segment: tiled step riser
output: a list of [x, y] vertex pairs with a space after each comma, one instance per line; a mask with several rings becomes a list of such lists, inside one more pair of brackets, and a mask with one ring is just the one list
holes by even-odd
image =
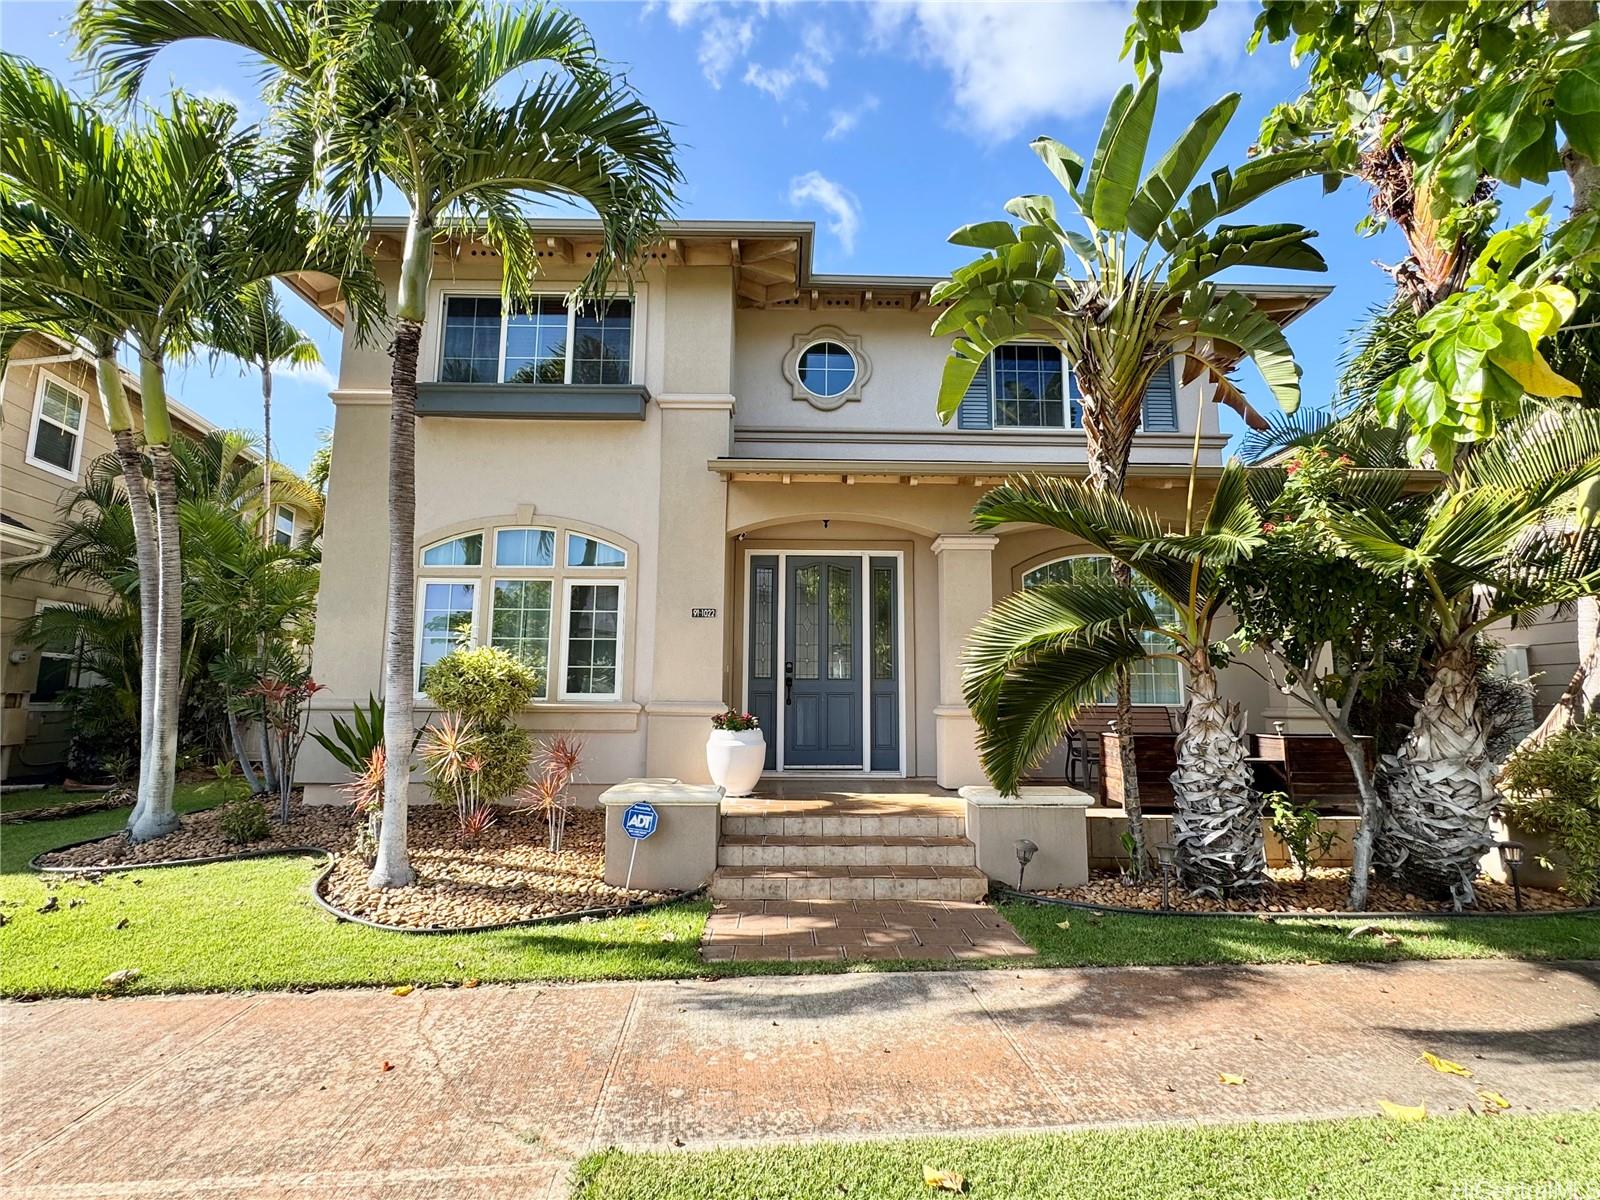
[[922, 846], [886, 845], [867, 842], [831, 846], [719, 844], [717, 865], [735, 867], [787, 867], [936, 866], [967, 867], [976, 866], [976, 849], [970, 842], [963, 841], [959, 844]]
[[922, 900], [973, 901], [981, 900], [987, 894], [987, 881], [980, 878], [899, 879], [880, 877], [814, 879], [773, 876], [728, 877], [720, 874], [713, 876], [709, 894], [716, 900]]
[[731, 836], [774, 836], [843, 838], [866, 837], [965, 837], [965, 821], [959, 817], [925, 816], [825, 816], [817, 817], [724, 815], [721, 819], [721, 833]]

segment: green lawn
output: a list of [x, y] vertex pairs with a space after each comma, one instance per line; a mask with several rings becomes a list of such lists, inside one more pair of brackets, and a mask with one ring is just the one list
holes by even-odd
[[[26, 861], [40, 850], [117, 830], [126, 818], [124, 810], [0, 827], [0, 996], [93, 995], [106, 975], [131, 967], [141, 972], [130, 992], [167, 992], [347, 985], [444, 984], [474, 978], [484, 981], [630, 979], [837, 971], [831, 964], [703, 964], [696, 950], [708, 904], [688, 903], [632, 917], [480, 934], [423, 936], [379, 931], [335, 921], [309, 898], [315, 859], [290, 857], [109, 875], [99, 884], [51, 879], [27, 870]], [[1400, 944], [1344, 936], [1353, 922], [1110, 916], [1008, 903], [1003, 910], [1041, 954], [1025, 963], [1039, 966], [1262, 962], [1376, 961], [1406, 958], [1487, 957], [1600, 958], [1600, 919], [1573, 917], [1382, 922]], [[221, 787], [209, 783], [182, 786], [179, 807], [189, 809], [217, 802]], [[58, 898], [55, 912], [38, 913], [52, 891]], [[895, 969], [891, 964], [869, 963], [847, 969]]]
[[8, 814], [38, 810], [99, 799], [99, 794], [91, 791], [68, 791], [58, 786], [35, 790], [21, 791], [0, 794], [0, 813]]
[[968, 1139], [944, 1138], [757, 1148], [730, 1151], [592, 1154], [580, 1164], [574, 1200], [767, 1200], [911, 1200], [949, 1195], [924, 1184], [925, 1165], [962, 1174], [968, 1196], [1026, 1200], [1120, 1200], [1126, 1197], [1182, 1197], [1186, 1200], [1461, 1200], [1473, 1197], [1586, 1197], [1600, 1195], [1600, 1115], [1459, 1117], [1405, 1124], [1379, 1119], [1194, 1127], [1164, 1127]]

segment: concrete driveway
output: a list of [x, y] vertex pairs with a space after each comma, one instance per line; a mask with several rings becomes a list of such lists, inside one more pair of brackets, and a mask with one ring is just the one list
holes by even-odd
[[[1502, 1092], [1520, 1112], [1600, 1108], [1600, 965], [1487, 961], [1375, 965], [1005, 971], [421, 990], [404, 997], [374, 990], [47, 1002], [0, 1005], [0, 1058], [6, 1111], [0, 1125], [0, 1194], [13, 1198], [233, 1196], [382, 1198], [562, 1196], [571, 1162], [594, 1147], [694, 1147], [752, 1141], [1054, 1128], [1117, 1123], [1375, 1114], [1377, 1098], [1427, 1104], [1431, 1114], [1466, 1110], [1480, 1086]], [[1468, 1065], [1472, 1080], [1436, 1073], [1418, 1060], [1425, 1049]], [[1246, 1077], [1241, 1087], [1220, 1084], [1219, 1071]]]

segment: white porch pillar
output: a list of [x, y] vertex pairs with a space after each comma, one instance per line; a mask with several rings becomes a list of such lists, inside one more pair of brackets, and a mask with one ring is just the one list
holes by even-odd
[[976, 749], [976, 723], [964, 701], [961, 684], [961, 656], [969, 633], [993, 605], [992, 551], [999, 538], [984, 534], [947, 534], [935, 539], [931, 547], [938, 563], [939, 703], [935, 709], [936, 780], [941, 787], [956, 788], [987, 783]]

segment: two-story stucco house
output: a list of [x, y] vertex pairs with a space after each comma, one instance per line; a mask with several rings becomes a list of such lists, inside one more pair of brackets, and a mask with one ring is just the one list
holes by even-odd
[[[576, 221], [539, 223], [548, 292], [515, 310], [502, 301], [498, 257], [475, 241], [439, 247], [421, 355], [417, 439], [417, 648], [419, 671], [461, 642], [497, 644], [541, 667], [546, 692], [524, 719], [532, 730], [573, 730], [585, 738], [590, 785], [643, 776], [704, 781], [708, 717], [730, 705], [757, 713], [768, 736], [768, 771], [927, 777], [948, 788], [982, 782], [971, 717], [961, 699], [959, 657], [965, 636], [994, 601], [1083, 551], [1052, 532], [972, 533], [969, 512], [984, 488], [1016, 469], [1082, 474], [1085, 455], [1071, 373], [1050, 346], [1015, 345], [998, 350], [947, 428], [934, 407], [947, 345], [929, 337], [931, 278], [827, 276], [812, 272], [813, 226], [779, 222], [680, 222], [666, 229], [631, 297], [575, 312], [563, 298], [585, 271], [597, 226]], [[347, 328], [340, 373], [314, 665], [319, 723], [380, 690], [389, 361], [382, 345], [359, 345]], [[1197, 423], [1203, 477], [1217, 474], [1226, 442], [1200, 384], [1152, 386], [1129, 477], [1133, 499], [1180, 514]], [[1261, 285], [1246, 290], [1285, 322], [1317, 303], [1326, 287]], [[1288, 714], [1252, 673], [1226, 673], [1255, 725]], [[1156, 664], [1135, 683], [1138, 701], [1178, 706], [1183, 684], [1175, 664]], [[341, 770], [310, 744], [300, 761], [309, 799], [332, 799]], [[403, 221], [376, 221], [371, 252], [389, 287], [395, 285]], [[342, 323], [335, 280], [302, 276], [294, 286]]]

